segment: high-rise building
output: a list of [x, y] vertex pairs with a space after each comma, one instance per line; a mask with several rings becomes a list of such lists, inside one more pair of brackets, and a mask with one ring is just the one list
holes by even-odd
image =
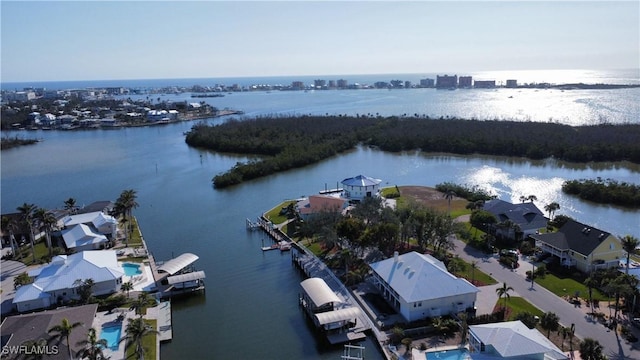
[[458, 87], [463, 88], [471, 88], [472, 86], [472, 76], [460, 76], [458, 80]]
[[442, 76], [438, 75], [437, 77], [436, 84], [436, 88], [442, 89], [443, 88], [457, 88], [458, 83], [458, 79], [457, 75], [450, 76], [448, 75], [444, 75]]

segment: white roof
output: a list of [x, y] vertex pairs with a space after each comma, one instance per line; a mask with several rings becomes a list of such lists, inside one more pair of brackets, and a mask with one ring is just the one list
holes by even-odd
[[546, 359], [567, 359], [567, 356], [542, 334], [537, 329], [530, 329], [520, 321], [512, 321], [510, 322], [504, 322], [469, 326], [470, 333], [486, 345], [490, 345], [504, 358], [517, 356], [521, 357], [544, 353]]
[[172, 275], [185, 268], [200, 258], [196, 255], [191, 253], [185, 253], [173, 259], [169, 260], [162, 265], [158, 267], [158, 272], [164, 272], [168, 273]]
[[84, 224], [78, 224], [66, 230], [62, 230], [62, 236], [66, 245], [69, 249], [88, 245], [93, 244], [97, 244], [104, 243], [108, 241], [105, 235], [100, 234], [94, 232], [91, 228]]
[[444, 264], [430, 255], [423, 255], [414, 251], [398, 256], [397, 261], [394, 257], [371, 264], [370, 267], [386, 282], [408, 303], [479, 292], [480, 290], [464, 279], [459, 278], [448, 272]]
[[329, 303], [340, 303], [342, 302], [335, 293], [326, 283], [323, 279], [319, 278], [310, 278], [300, 282], [303, 289], [313, 302], [315, 307], [319, 307]]
[[100, 211], [86, 213], [82, 214], [72, 215], [65, 217], [62, 221], [65, 226], [70, 226], [80, 224], [87, 224], [92, 223], [95, 227], [99, 227], [106, 223], [116, 223], [117, 221], [113, 216], [107, 215]]
[[369, 186], [374, 186], [379, 184], [383, 181], [379, 179], [375, 179], [367, 176], [362, 175], [358, 175], [358, 176], [350, 178], [344, 179], [341, 183], [346, 186], [362, 186], [360, 187]]
[[319, 324], [322, 325], [358, 318], [361, 313], [360, 309], [356, 307], [348, 307], [350, 308], [345, 308], [328, 312], [318, 313], [314, 315], [318, 321]]
[[206, 276], [204, 271], [194, 271], [196, 272], [191, 272], [184, 274], [172, 276], [167, 277], [168, 284], [173, 284], [192, 281], [202, 279], [204, 279]]
[[19, 302], [36, 299], [45, 296], [40, 293], [73, 288], [75, 280], [81, 280], [92, 279], [96, 284], [102, 282], [121, 278], [124, 274], [123, 270], [118, 264], [115, 250], [104, 250], [100, 251], [85, 251], [70, 255], [65, 257], [61, 256], [56, 256], [55, 261], [29, 273], [32, 276], [37, 276], [30, 289], [26, 289], [15, 293], [14, 302]]

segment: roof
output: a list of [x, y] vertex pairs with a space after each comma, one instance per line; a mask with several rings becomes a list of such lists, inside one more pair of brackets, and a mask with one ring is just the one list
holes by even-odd
[[[5, 337], [10, 337], [6, 345], [11, 346], [18, 346], [28, 340], [49, 339], [48, 329], [61, 323], [63, 318], [67, 318], [71, 324], [81, 322], [83, 326], [78, 327], [71, 332], [69, 341], [73, 354], [82, 349], [82, 345], [78, 345], [79, 342], [87, 339], [88, 331], [91, 327], [97, 310], [98, 304], [92, 304], [74, 307], [68, 307], [52, 310], [20, 315], [10, 316], [4, 319], [0, 327], [0, 333]], [[63, 339], [60, 343], [56, 342], [50, 343], [49, 345], [55, 345], [59, 347], [57, 354], [49, 354], [44, 358], [53, 360], [62, 359], [68, 359], [67, 341]]]
[[362, 175], [358, 175], [358, 176], [350, 178], [344, 179], [341, 183], [346, 186], [358, 186], [362, 187], [369, 186], [374, 186], [379, 184], [383, 181], [379, 179], [375, 179], [367, 176]]
[[520, 321], [513, 321], [509, 322], [504, 322], [469, 326], [470, 333], [486, 345], [491, 345], [499, 355], [505, 358], [518, 356], [522, 357], [545, 353], [545, 358], [552, 359], [568, 359], [561, 350], [536, 329], [530, 329]]
[[85, 213], [95, 212], [97, 211], [108, 212], [113, 209], [114, 203], [111, 201], [106, 200], [104, 201], [97, 201], [83, 207], [77, 211], [78, 214]]
[[448, 272], [444, 264], [430, 255], [425, 255], [414, 251], [401, 255], [370, 264], [373, 271], [396, 291], [400, 297], [408, 303], [419, 301], [434, 299], [479, 292], [480, 290], [464, 279], [459, 278]]
[[193, 263], [200, 258], [196, 255], [191, 253], [184, 253], [173, 259], [166, 261], [165, 263], [158, 267], [158, 272], [164, 272], [168, 273], [172, 275], [185, 268]]
[[590, 255], [604, 240], [608, 238], [611, 234], [602, 230], [586, 225], [570, 219], [555, 233], [550, 233], [530, 235], [535, 239], [546, 243], [560, 250], [573, 250], [583, 255]]
[[361, 313], [360, 309], [356, 307], [348, 307], [350, 308], [345, 308], [328, 312], [318, 313], [314, 315], [318, 321], [318, 324], [323, 325], [336, 322], [348, 320], [355, 319], [359, 317]]
[[171, 276], [167, 277], [168, 284], [173, 284], [192, 281], [202, 279], [204, 279], [206, 276], [204, 271], [194, 271], [196, 272], [191, 272], [184, 274]]
[[14, 299], [14, 303], [38, 299], [44, 297], [43, 292], [51, 292], [57, 290], [75, 288], [74, 282], [79, 279], [82, 280], [91, 278], [96, 283], [112, 280], [120, 278], [125, 274], [123, 270], [118, 264], [115, 250], [103, 250], [101, 251], [85, 251], [67, 256], [56, 256], [51, 263], [31, 271], [29, 271], [29, 275], [36, 277], [33, 283], [28, 287], [23, 286], [17, 289]]
[[325, 305], [329, 303], [340, 303], [342, 302], [326, 283], [323, 279], [319, 278], [310, 278], [300, 282], [303, 289], [313, 302], [315, 307], [319, 307]]
[[518, 225], [524, 231], [532, 229], [538, 229], [546, 227], [547, 221], [543, 214], [534, 203], [530, 202], [513, 204], [499, 199], [493, 199], [485, 202], [482, 209], [494, 215], [499, 222], [509, 220]]
[[80, 224], [88, 224], [90, 223], [96, 227], [100, 227], [106, 223], [110, 223], [115, 224], [117, 220], [112, 216], [104, 214], [102, 211], [93, 211], [95, 212], [84, 213], [75, 215], [71, 215], [66, 217], [62, 220], [65, 227]]
[[298, 207], [300, 214], [311, 214], [329, 210], [341, 211], [344, 207], [348, 200], [341, 198], [332, 196], [322, 195], [312, 195], [308, 197], [308, 199], [304, 200], [299, 203]]
[[71, 249], [72, 248], [85, 246], [93, 244], [98, 244], [107, 242], [108, 240], [105, 235], [94, 232], [90, 227], [84, 224], [79, 224], [72, 227], [61, 232], [63, 239], [67, 248]]

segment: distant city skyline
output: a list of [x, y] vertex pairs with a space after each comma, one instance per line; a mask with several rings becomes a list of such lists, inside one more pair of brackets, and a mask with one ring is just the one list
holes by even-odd
[[514, 71], [543, 69], [637, 69], [640, 65], [640, 1], [579, 2], [474, 1], [470, 2], [447, 1], [381, 2], [348, 1], [340, 2], [270, 1], [248, 2], [203, 1], [197, 2], [150, 1], [70, 2], [49, 1], [43, 2], [2, 0], [1, 5], [1, 82], [10, 82], [276, 76], [308, 76], [334, 74], [469, 73], [483, 71]]

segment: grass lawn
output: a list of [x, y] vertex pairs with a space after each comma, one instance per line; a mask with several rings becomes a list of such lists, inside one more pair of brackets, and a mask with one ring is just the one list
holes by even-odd
[[456, 276], [465, 278], [470, 282], [477, 286], [492, 285], [497, 283], [497, 281], [487, 274], [477, 268], [473, 270], [470, 263], [465, 262], [466, 266], [465, 265], [465, 270], [456, 272], [455, 273]]
[[142, 240], [141, 233], [138, 226], [137, 220], [134, 216], [131, 221], [131, 227], [132, 231], [129, 237], [128, 242], [128, 246], [137, 247], [141, 247], [142, 245]]
[[265, 214], [265, 217], [275, 224], [280, 224], [286, 221], [287, 220], [287, 216], [285, 215], [281, 215], [280, 212], [282, 208], [286, 208], [289, 204], [293, 203], [297, 203], [296, 202], [295, 200], [291, 200], [283, 202], [270, 210]]
[[[514, 320], [518, 314], [523, 312], [527, 312], [540, 317], [545, 313], [533, 305], [523, 298], [521, 297], [515, 297], [511, 296], [507, 301], [507, 306], [510, 310], [508, 320], [510, 321]], [[497, 305], [502, 306], [504, 298], [498, 301]]]
[[[150, 334], [142, 338], [144, 339], [142, 341], [143, 349], [145, 350], [144, 359], [157, 359], [156, 350], [157, 334]], [[126, 350], [126, 359], [136, 359], [135, 348], [135, 344], [131, 344]], [[150, 320], [146, 319], [144, 320], [153, 330], [157, 330], [157, 320], [153, 319]]]
[[[579, 297], [583, 299], [588, 299], [588, 288], [581, 283], [571, 278], [561, 278], [553, 274], [547, 273], [544, 278], [535, 278], [536, 283], [544, 287], [555, 294], [560, 297], [569, 296], [574, 296], [579, 291]], [[596, 289], [592, 289], [592, 293], [593, 299], [600, 301], [604, 301], [609, 298]]]
[[[34, 245], [34, 249], [36, 257], [36, 265], [39, 260], [48, 257], [49, 251], [44, 240]], [[28, 266], [33, 264], [33, 257], [30, 244], [27, 244], [19, 254], [22, 254], [19, 260]]]

